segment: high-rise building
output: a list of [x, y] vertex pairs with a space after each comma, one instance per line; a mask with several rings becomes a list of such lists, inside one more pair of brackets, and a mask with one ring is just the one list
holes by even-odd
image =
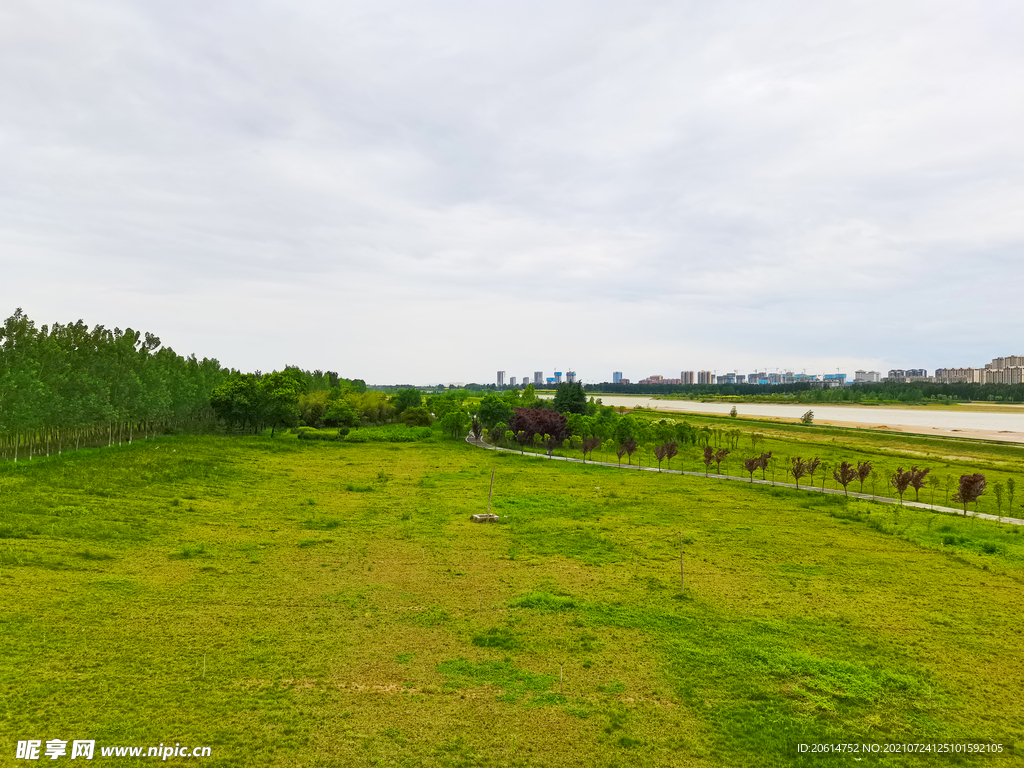
[[612, 384], [616, 384], [620, 383], [623, 377], [622, 372], [613, 372], [612, 379]]
[[513, 376], [514, 377], [510, 377], [509, 386], [513, 388], [517, 386], [517, 377]]
[[709, 371], [698, 371], [698, 384], [715, 384], [713, 372]]
[[855, 371], [854, 382], [873, 383], [879, 383], [881, 375], [879, 371], [870, 371], [858, 370]]
[[1007, 368], [1024, 366], [1024, 356], [1009, 356], [1005, 357], [994, 358], [991, 363], [986, 364], [984, 368], [991, 370], [1002, 370]]
[[505, 384], [505, 371], [497, 371], [497, 386], [502, 388]]
[[530, 382], [530, 377], [527, 375], [522, 377], [521, 382], [521, 386], [526, 387]]
[[680, 379], [683, 384], [693, 384], [695, 375], [693, 371], [681, 371]]
[[554, 374], [554, 382], [559, 384], [562, 383], [562, 372], [555, 371]]
[[988, 369], [966, 368], [948, 368], [935, 370], [935, 381], [943, 383], [981, 383], [983, 377]]
[[534, 373], [533, 382], [535, 386], [542, 386], [544, 383], [544, 377], [542, 371], [535, 371]]
[[566, 372], [566, 381], [569, 383], [576, 383], [576, 376], [577, 376], [575, 371], [569, 370], [571, 371]]

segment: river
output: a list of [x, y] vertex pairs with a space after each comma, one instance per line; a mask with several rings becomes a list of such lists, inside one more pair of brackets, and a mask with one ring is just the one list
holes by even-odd
[[641, 396], [600, 395], [603, 405], [631, 408], [639, 406], [653, 410], [702, 414], [727, 415], [735, 405], [739, 416], [795, 422], [808, 410], [813, 410], [815, 424], [846, 426], [931, 435], [941, 435], [1024, 443], [1024, 407], [1009, 413], [1004, 409], [986, 411], [984, 406], [965, 406], [905, 408], [886, 406], [831, 405], [825, 404], [726, 403], [677, 400], [662, 400]]

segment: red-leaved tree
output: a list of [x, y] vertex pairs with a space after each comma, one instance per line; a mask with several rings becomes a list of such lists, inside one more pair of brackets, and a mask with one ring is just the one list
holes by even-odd
[[807, 473], [808, 466], [808, 462], [801, 459], [801, 457], [793, 457], [791, 460], [791, 466], [790, 471], [795, 481], [797, 490], [799, 488], [800, 479]]
[[915, 501], [919, 501], [919, 493], [922, 487], [926, 486], [926, 477], [930, 472], [930, 468], [920, 469], [916, 466], [913, 466], [910, 471], [911, 475], [910, 482], [910, 486], [915, 489]]
[[659, 472], [661, 471], [661, 464], [664, 460], [667, 454], [667, 444], [663, 444], [655, 447], [654, 450], [654, 454], [655, 458], [658, 462]]
[[671, 441], [666, 444], [666, 458], [668, 462], [668, 468], [671, 469], [671, 461], [678, 453], [678, 443], [675, 441]]
[[966, 517], [968, 503], [976, 502], [984, 492], [986, 485], [986, 480], [984, 475], [978, 473], [970, 475], [964, 475], [960, 477], [959, 486], [959, 490], [953, 495], [953, 500], [963, 504], [964, 512]]
[[716, 474], [721, 474], [720, 467], [721, 462], [729, 455], [730, 451], [723, 448], [718, 450], [714, 454], [714, 460], [716, 464]]
[[568, 438], [571, 433], [567, 425], [566, 416], [558, 411], [543, 409], [515, 408], [509, 427], [514, 433], [525, 432], [531, 441], [535, 434], [549, 435], [560, 442]]
[[751, 484], [752, 482], [752, 476], [753, 472], [760, 468], [760, 461], [759, 457], [752, 457], [744, 459], [744, 468], [749, 474]]
[[872, 472], [872, 464], [869, 462], [858, 462], [857, 469], [857, 478], [860, 483], [860, 492], [863, 493], [863, 486], [864, 482]]
[[588, 455], [601, 444], [601, 438], [594, 436], [590, 436], [583, 439], [580, 449], [583, 454], [584, 462], [586, 462], [587, 453]]
[[631, 457], [638, 447], [637, 441], [631, 437], [624, 441], [622, 445], [628, 456], [628, 462], [631, 466]]
[[836, 470], [833, 471], [833, 476], [837, 483], [842, 484], [844, 491], [848, 496], [848, 484], [854, 480], [857, 476], [857, 471], [849, 462], [843, 461]]
[[896, 473], [891, 476], [890, 483], [899, 494], [901, 505], [903, 500], [903, 496], [910, 484], [912, 477], [911, 471], [904, 471], [902, 467], [898, 467]]

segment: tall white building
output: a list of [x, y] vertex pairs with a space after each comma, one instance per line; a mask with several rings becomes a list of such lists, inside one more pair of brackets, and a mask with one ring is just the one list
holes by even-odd
[[505, 384], [505, 371], [497, 371], [497, 386], [502, 388]]

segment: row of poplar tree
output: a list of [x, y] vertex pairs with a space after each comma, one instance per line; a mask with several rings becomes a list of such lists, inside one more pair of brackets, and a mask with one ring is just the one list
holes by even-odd
[[211, 394], [230, 374], [214, 359], [186, 358], [161, 345], [160, 339], [152, 334], [97, 325], [91, 329], [83, 322], [37, 326], [19, 308], [0, 328], [0, 456], [15, 460], [81, 446], [129, 441], [138, 434], [171, 427], [182, 427], [215, 418], [209, 402]]

